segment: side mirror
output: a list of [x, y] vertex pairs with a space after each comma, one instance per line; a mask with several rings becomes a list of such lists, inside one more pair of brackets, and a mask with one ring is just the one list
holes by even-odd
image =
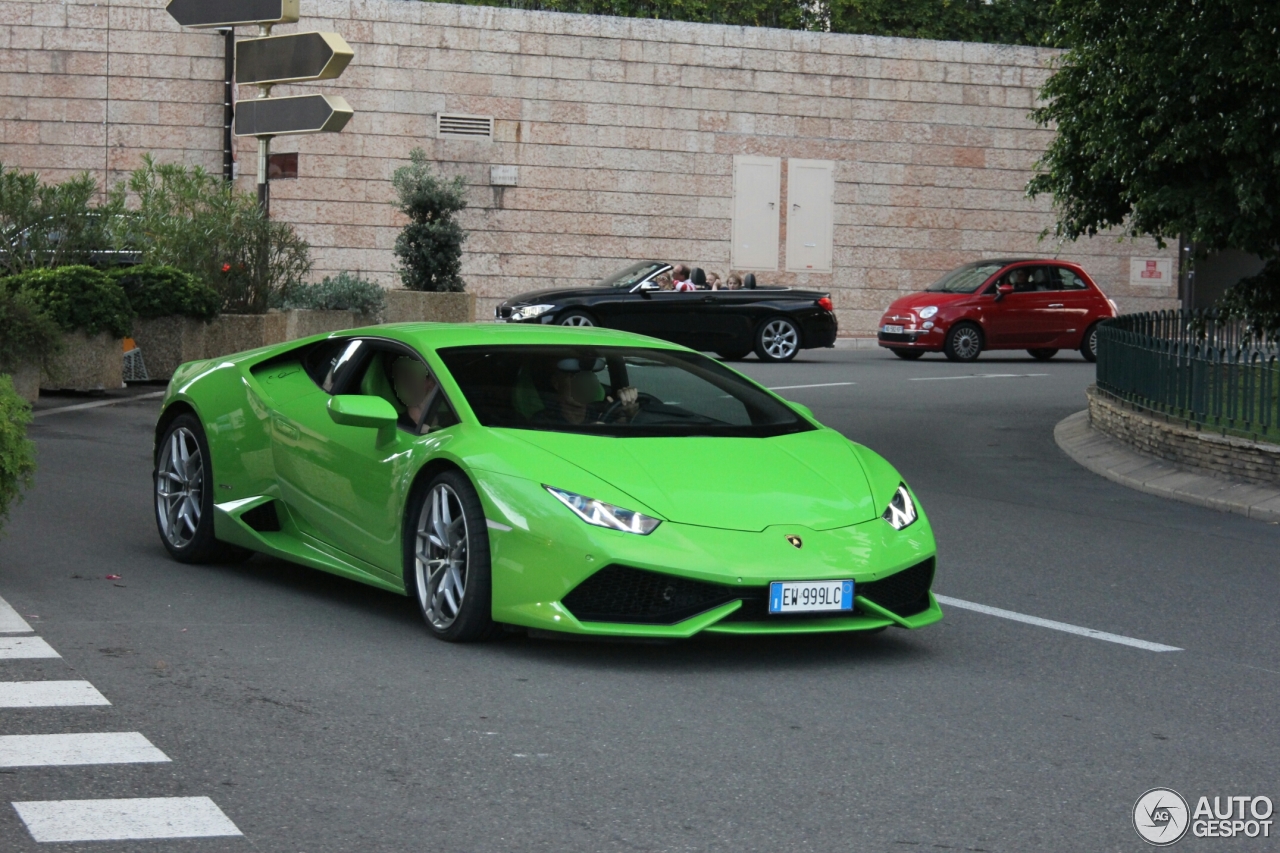
[[1014, 292], [1014, 286], [1008, 283], [1004, 283], [997, 286], [995, 290], [995, 297], [996, 301], [1000, 301], [1005, 296]]
[[378, 444], [384, 443], [392, 437], [398, 421], [398, 414], [393, 406], [382, 397], [362, 395], [339, 395], [331, 398], [327, 407], [329, 416], [336, 424], [355, 427], [372, 428], [378, 430]]

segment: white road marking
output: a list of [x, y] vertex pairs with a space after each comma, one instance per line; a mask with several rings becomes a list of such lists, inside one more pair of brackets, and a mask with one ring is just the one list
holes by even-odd
[[854, 382], [836, 382], [832, 383], [806, 384], [787, 386], [777, 386], [769, 387], [768, 390], [784, 390], [829, 387], [850, 386], [858, 384]]
[[55, 681], [0, 682], [0, 708], [80, 706], [110, 705], [109, 701], [87, 681], [79, 680]]
[[1024, 374], [975, 374], [951, 376], [925, 377], [912, 377], [907, 381], [939, 381], [972, 379], [1005, 378], [1017, 378], [1040, 377], [1051, 375], [1047, 373], [1026, 373]]
[[13, 806], [36, 842], [72, 842], [231, 836], [241, 836], [241, 832], [209, 797], [176, 797], [172, 798], [152, 798], [13, 802]]
[[139, 400], [153, 399], [163, 397], [166, 392], [160, 391], [121, 398], [92, 402], [36, 411], [33, 413], [33, 417], [37, 418], [52, 414], [83, 410], [128, 403]]
[[1141, 640], [1023, 614], [1016, 612], [934, 594], [935, 599], [942, 604], [1041, 627], [1156, 652], [1182, 651], [1182, 648]]
[[25, 767], [169, 762], [169, 758], [139, 732], [121, 732], [117, 733], [91, 733], [0, 736], [0, 767]]
[[0, 634], [35, 633], [30, 625], [4, 600], [0, 598]]
[[31, 637], [0, 637], [0, 659], [60, 658], [60, 655], [46, 641], [39, 637], [33, 636]]

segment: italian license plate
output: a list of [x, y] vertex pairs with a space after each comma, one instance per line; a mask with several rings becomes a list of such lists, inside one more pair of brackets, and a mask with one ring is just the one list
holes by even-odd
[[773, 614], [837, 611], [853, 611], [854, 583], [851, 579], [830, 581], [795, 581], [771, 582], [768, 613]]
[[882, 331], [887, 334], [902, 334], [905, 328], [901, 325], [883, 325]]

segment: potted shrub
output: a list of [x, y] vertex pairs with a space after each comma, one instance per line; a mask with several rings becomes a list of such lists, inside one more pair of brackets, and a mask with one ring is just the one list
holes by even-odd
[[113, 389], [123, 387], [123, 339], [131, 332], [133, 313], [123, 289], [105, 273], [92, 267], [76, 265], [49, 269], [38, 269], [0, 280], [0, 284], [11, 294], [20, 295], [55, 322], [62, 332], [61, 352], [45, 361], [39, 386], [46, 390], [64, 389], [82, 391]]
[[448, 180], [433, 173], [423, 150], [419, 148], [411, 152], [409, 165], [398, 168], [393, 175], [393, 184], [397, 197], [394, 206], [409, 219], [396, 241], [394, 251], [400, 263], [400, 273], [404, 289], [388, 291], [384, 322], [428, 321], [470, 322], [475, 320], [475, 296], [465, 292], [465, 284], [460, 275], [463, 244], [467, 236], [455, 215], [466, 208], [465, 183], [461, 176]]
[[276, 307], [286, 314], [286, 335], [288, 340], [377, 323], [385, 307], [385, 291], [378, 285], [349, 272], [344, 271], [336, 276], [326, 277], [319, 283], [287, 285], [276, 300]]
[[109, 275], [124, 290], [135, 315], [132, 328], [132, 336], [141, 352], [150, 379], [169, 379], [180, 364], [206, 357], [206, 330], [208, 322], [218, 316], [221, 299], [214, 290], [198, 282], [189, 274], [173, 267], [145, 264], [115, 270]]
[[18, 395], [33, 405], [38, 399], [42, 366], [61, 349], [61, 330], [53, 320], [39, 308], [32, 293], [25, 291], [11, 292], [6, 288], [0, 288], [0, 374], [8, 374]]

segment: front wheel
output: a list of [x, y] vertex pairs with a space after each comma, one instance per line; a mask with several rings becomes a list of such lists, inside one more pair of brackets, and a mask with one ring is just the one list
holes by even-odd
[[1081, 343], [1080, 352], [1083, 358], [1089, 362], [1096, 362], [1097, 358], [1097, 349], [1098, 327], [1096, 322], [1087, 329]]
[[214, 536], [213, 483], [208, 445], [200, 420], [192, 414], [186, 413], [175, 418], [168, 426], [157, 448], [153, 476], [156, 520], [162, 542], [173, 558], [183, 563], [203, 563], [219, 561], [241, 561], [253, 555], [251, 551], [218, 541]]
[[792, 360], [800, 350], [800, 332], [794, 322], [784, 317], [775, 317], [762, 324], [757, 332], [755, 350], [759, 360], [771, 362], [783, 362]]
[[893, 353], [899, 358], [905, 360], [916, 360], [923, 356], [924, 352], [923, 350], [892, 349]]
[[949, 360], [959, 362], [972, 362], [978, 358], [983, 348], [983, 338], [981, 330], [975, 325], [965, 322], [953, 326], [947, 335], [944, 345], [944, 353]]
[[1034, 359], [1041, 361], [1046, 361], [1051, 359], [1058, 353], [1058, 349], [1050, 348], [1036, 348], [1026, 350]]
[[492, 619], [491, 571], [487, 524], [479, 498], [467, 477], [455, 469], [438, 473], [424, 488], [416, 490], [409, 508], [405, 539], [406, 589], [413, 596], [428, 627], [437, 638], [452, 642], [485, 640], [496, 632]]
[[561, 315], [557, 321], [557, 325], [580, 327], [593, 327], [598, 325], [594, 317], [586, 312], [579, 310], [572, 310]]

